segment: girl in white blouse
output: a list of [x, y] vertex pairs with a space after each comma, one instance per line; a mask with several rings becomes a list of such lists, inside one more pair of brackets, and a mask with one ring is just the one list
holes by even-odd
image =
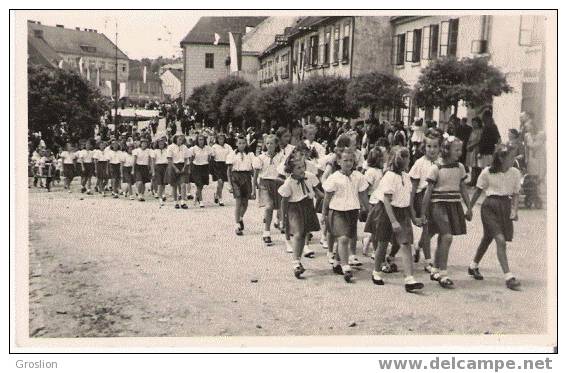
[[122, 180], [126, 185], [126, 192], [125, 197], [129, 197], [130, 200], [134, 200], [133, 190], [132, 189], [132, 185], [134, 182], [134, 176], [132, 171], [134, 162], [134, 157], [132, 153], [134, 147], [134, 143], [132, 142], [127, 144], [127, 148], [126, 151], [122, 153]]
[[232, 151], [232, 147], [226, 143], [226, 135], [222, 133], [219, 133], [216, 138], [216, 143], [211, 147], [212, 151], [212, 156], [214, 161], [213, 166], [213, 181], [217, 181], [217, 187], [215, 195], [215, 203], [219, 203], [219, 206], [225, 206], [222, 197], [224, 182], [228, 181], [226, 158]]
[[197, 189], [196, 194], [196, 203], [199, 203], [200, 208], [204, 208], [205, 206], [202, 199], [202, 193], [204, 186], [209, 184], [209, 162], [212, 156], [212, 150], [206, 143], [206, 138], [204, 134], [198, 134], [196, 141], [196, 145], [189, 149], [189, 159], [191, 163], [190, 172], [190, 180], [195, 183]]

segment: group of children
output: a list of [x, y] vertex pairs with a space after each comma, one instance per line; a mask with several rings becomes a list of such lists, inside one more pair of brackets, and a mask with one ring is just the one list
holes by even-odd
[[[222, 195], [225, 182], [235, 201], [234, 219], [236, 235], [243, 236], [244, 220], [249, 201], [255, 199], [258, 189], [259, 205], [264, 208], [262, 242], [268, 246], [272, 246], [271, 229], [275, 211], [275, 228], [285, 234], [287, 252], [293, 253], [293, 269], [295, 277], [300, 278], [305, 271], [302, 260], [315, 254], [309, 245], [315, 231], [322, 231], [320, 244], [327, 250], [327, 256], [333, 272], [342, 275], [347, 283], [354, 280], [353, 268], [363, 265], [356, 256], [357, 240], [362, 237], [364, 255], [372, 249], [375, 264], [371, 279], [375, 285], [385, 285], [386, 274], [398, 270], [392, 258], [399, 252], [402, 258], [405, 290], [411, 293], [425, 286], [414, 278], [414, 263], [418, 262], [422, 252], [425, 259], [425, 271], [443, 288], [454, 288], [448, 270], [449, 254], [454, 236], [466, 234], [466, 220], [471, 221], [474, 205], [483, 192], [486, 196], [481, 208], [483, 236], [467, 274], [478, 280], [483, 280], [478, 266], [492, 241], [496, 241], [498, 259], [504, 273], [506, 287], [516, 290], [521, 284], [510, 271], [506, 254], [506, 246], [513, 236], [513, 221], [517, 219], [518, 197], [522, 175], [513, 165], [515, 152], [503, 145], [497, 148], [492, 166], [482, 170], [471, 199], [465, 184], [467, 172], [460, 162], [463, 142], [436, 129], [427, 129], [423, 145], [423, 155], [410, 167], [410, 151], [405, 147], [396, 145], [389, 149], [375, 144], [365, 155], [357, 148], [356, 132], [341, 135], [335, 143], [334, 152], [326, 155], [326, 148], [314, 140], [317, 127], [307, 125], [299, 141], [284, 127], [264, 139], [264, 151], [259, 154], [247, 151], [248, 143], [244, 136], [237, 136], [234, 149], [227, 145], [223, 134], [217, 134], [214, 144], [209, 146], [204, 135], [198, 136], [195, 146], [187, 148], [184, 135], [176, 135], [170, 145], [162, 136], [149, 149], [147, 140], [142, 140], [137, 148], [132, 142], [123, 150], [115, 140], [108, 146], [102, 141], [96, 150], [88, 141], [84, 148], [74, 153], [70, 145], [60, 155], [66, 187], [70, 188], [72, 179], [80, 169], [82, 192], [91, 194], [91, 177], [96, 174], [98, 192], [104, 195], [109, 179], [113, 198], [119, 198], [122, 183], [126, 184], [125, 195], [134, 200], [132, 185], [136, 183], [138, 199], [144, 201], [145, 183], [152, 183], [151, 189], [162, 205], [165, 201], [165, 184], [171, 185], [175, 208], [187, 208], [188, 186], [193, 182], [196, 187], [196, 201], [203, 208], [202, 190], [209, 182], [209, 174], [217, 184], [215, 202], [223, 206]], [[34, 153], [38, 167], [50, 175], [53, 156], [47, 151], [38, 158]], [[413, 225], [421, 228], [421, 236], [414, 251]], [[437, 234], [436, 253], [431, 251], [431, 240]], [[364, 222], [364, 232], [359, 236], [358, 222]]]

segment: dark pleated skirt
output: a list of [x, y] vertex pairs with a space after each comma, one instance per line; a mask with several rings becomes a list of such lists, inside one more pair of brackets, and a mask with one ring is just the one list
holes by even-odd
[[449, 202], [441, 201], [439, 202], [432, 202], [430, 209], [430, 215], [429, 222], [430, 234], [434, 235], [435, 234], [443, 235], [447, 234], [456, 235], [462, 235], [466, 234], [466, 224], [465, 217], [461, 202]]
[[260, 179], [259, 184], [259, 203], [260, 207], [272, 206], [271, 207], [276, 210], [280, 209], [281, 201], [281, 197], [278, 192], [278, 189], [282, 184], [280, 180], [270, 179]]
[[339, 237], [344, 236], [351, 238], [355, 238], [357, 234], [357, 227], [359, 212], [359, 210], [339, 211], [330, 209], [328, 213], [327, 220], [327, 226], [329, 233], [335, 237]]
[[513, 238], [513, 222], [510, 218], [511, 210], [511, 199], [507, 196], [489, 196], [484, 201], [481, 207], [481, 219], [483, 226], [484, 237], [496, 238], [496, 235], [501, 234], [504, 236], [506, 241], [510, 242]]
[[364, 231], [373, 234], [379, 242], [396, 242], [399, 244], [409, 244], [413, 243], [413, 230], [411, 220], [411, 212], [409, 207], [401, 208], [392, 206], [393, 211], [397, 221], [400, 223], [401, 229], [399, 233], [394, 233], [391, 223], [383, 203], [381, 201], [371, 208], [365, 225]]
[[320, 231], [320, 226], [314, 207], [314, 201], [310, 198], [305, 198], [298, 202], [289, 202], [288, 217], [289, 224], [287, 224], [287, 230], [290, 235], [304, 235], [309, 232]]

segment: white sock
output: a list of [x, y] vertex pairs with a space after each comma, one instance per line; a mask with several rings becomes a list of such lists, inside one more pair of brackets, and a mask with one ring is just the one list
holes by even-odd
[[478, 269], [478, 263], [477, 263], [473, 261], [469, 266], [470, 269]]
[[343, 272], [352, 271], [351, 267], [349, 267], [351, 266], [347, 264], [347, 265], [342, 266]]
[[349, 262], [353, 261], [357, 259], [356, 255], [350, 255], [348, 259]]
[[294, 267], [299, 267], [301, 264], [300, 260], [293, 260], [292, 265], [293, 263]]
[[446, 270], [440, 270], [439, 273], [442, 277], [448, 277], [448, 271]]
[[506, 281], [511, 280], [509, 279], [516, 277], [510, 272], [508, 272], [504, 274], [504, 277]]
[[270, 237], [270, 231], [264, 231], [262, 235], [262, 237]]
[[405, 277], [404, 281], [406, 285], [407, 284], [414, 284], [418, 282], [414, 279], [414, 277], [410, 275], [410, 276]]
[[383, 273], [378, 271], [375, 271], [375, 269], [372, 273], [373, 278], [376, 279], [382, 279], [382, 277]]
[[425, 259], [425, 262], [428, 264], [433, 265], [432, 259], [431, 258], [429, 259]]

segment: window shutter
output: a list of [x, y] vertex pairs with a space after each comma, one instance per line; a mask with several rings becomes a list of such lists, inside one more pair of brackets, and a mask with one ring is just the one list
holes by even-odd
[[428, 54], [429, 59], [436, 59], [438, 55], [439, 35], [439, 25], [431, 25], [431, 34], [430, 38], [429, 55]]
[[422, 30], [420, 29], [415, 29], [413, 33], [413, 57], [412, 61], [415, 62], [419, 62], [421, 58], [421, 45], [422, 39], [421, 41], [422, 34]]
[[454, 19], [450, 20], [449, 35], [448, 55], [451, 56], [456, 56], [457, 54], [458, 33], [459, 19], [457, 18], [458, 19]]

